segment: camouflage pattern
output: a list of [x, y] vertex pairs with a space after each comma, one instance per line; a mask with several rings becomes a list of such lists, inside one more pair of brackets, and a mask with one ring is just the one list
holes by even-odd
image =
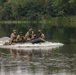
[[15, 43], [16, 41], [16, 34], [12, 33], [10, 37], [10, 43]]
[[24, 36], [22, 35], [18, 35], [16, 40], [18, 41], [16, 42], [24, 42]]
[[25, 40], [28, 41], [32, 39], [32, 33], [27, 32], [25, 36]]

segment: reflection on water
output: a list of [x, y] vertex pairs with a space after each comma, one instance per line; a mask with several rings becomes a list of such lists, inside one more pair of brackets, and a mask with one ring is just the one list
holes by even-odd
[[62, 47], [50, 50], [29, 50], [31, 51], [27, 50], [26, 51], [20, 50], [14, 50], [0, 49], [0, 75], [76, 75], [76, 46], [75, 44], [73, 45], [65, 45]]

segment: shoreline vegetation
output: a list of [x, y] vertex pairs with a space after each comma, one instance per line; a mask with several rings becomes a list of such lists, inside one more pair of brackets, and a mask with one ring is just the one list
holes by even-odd
[[28, 21], [9, 21], [11, 20], [5, 21], [0, 21], [0, 24], [19, 24], [17, 25], [21, 24], [24, 24], [35, 23], [48, 24], [52, 25], [56, 26], [54, 25], [59, 26], [63, 26], [68, 27], [66, 26], [72, 27], [76, 27], [76, 15], [74, 16], [70, 16], [64, 17], [66, 16], [62, 17], [52, 17], [49, 19], [40, 20]]
[[36, 20], [37, 21], [46, 20], [56, 17], [60, 17], [69, 16], [76, 15], [76, 9], [75, 11], [76, 7], [76, 0], [12, 0], [14, 1], [10, 0], [0, 0], [0, 21], [10, 21], [8, 20], [14, 21], [12, 20], [17, 21], [15, 20], [19, 21], [23, 20], [21, 21], [32, 21]]

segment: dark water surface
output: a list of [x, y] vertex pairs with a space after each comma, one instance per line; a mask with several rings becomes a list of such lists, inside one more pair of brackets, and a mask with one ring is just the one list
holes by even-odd
[[76, 75], [76, 44], [69, 44], [65, 45], [62, 47], [50, 50], [34, 50], [28, 51], [30, 50], [25, 51], [21, 51], [20, 49], [20, 51], [14, 50], [0, 49], [0, 75]]

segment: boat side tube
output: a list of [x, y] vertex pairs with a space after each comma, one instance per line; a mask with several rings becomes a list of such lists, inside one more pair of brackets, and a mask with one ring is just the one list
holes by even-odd
[[41, 38], [36, 38], [29, 41], [29, 42], [33, 44], [36, 43], [41, 43], [45, 42], [45, 40]]

